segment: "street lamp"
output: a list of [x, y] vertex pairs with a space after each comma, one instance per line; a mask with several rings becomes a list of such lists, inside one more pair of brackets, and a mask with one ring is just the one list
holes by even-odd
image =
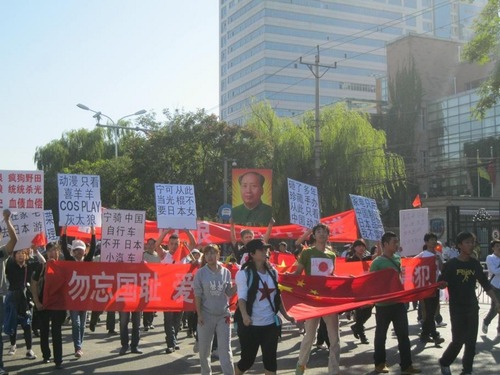
[[[119, 129], [125, 129], [125, 127], [119, 125], [120, 121], [126, 118], [133, 116], [138, 116], [146, 113], [147, 111], [143, 109], [131, 114], [122, 117], [116, 122], [108, 116], [99, 111], [96, 111], [80, 103], [76, 105], [81, 109], [93, 112], [95, 118], [97, 122], [96, 126], [101, 127], [110, 128], [115, 130], [115, 158], [118, 158], [118, 147]], [[106, 125], [100, 124], [101, 117], [107, 118], [114, 125]], [[147, 132], [147, 129], [140, 128], [136, 127], [130, 129], [135, 130]]]
[[224, 158], [223, 162], [224, 164], [224, 178], [223, 185], [224, 183], [223, 189], [223, 194], [224, 204], [227, 204], [228, 190], [228, 162], [232, 162], [231, 167], [236, 167], [237, 166], [236, 159], [230, 158]]

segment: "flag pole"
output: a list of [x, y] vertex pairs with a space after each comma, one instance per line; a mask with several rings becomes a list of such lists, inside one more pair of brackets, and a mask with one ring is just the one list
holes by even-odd
[[[493, 177], [492, 179], [490, 175], [491, 196], [492, 198], [494, 195], [494, 184]], [[493, 146], [490, 146], [490, 155], [491, 159], [490, 164], [493, 160]]]
[[476, 196], [480, 197], [480, 183], [479, 162], [479, 149], [476, 149], [476, 160], [477, 168], [476, 166], [477, 178], [477, 191], [478, 195]]

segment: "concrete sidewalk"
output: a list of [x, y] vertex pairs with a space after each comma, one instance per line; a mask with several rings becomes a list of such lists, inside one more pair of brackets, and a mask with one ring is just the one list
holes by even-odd
[[[154, 375], [171, 374], [199, 374], [200, 370], [198, 357], [192, 350], [194, 339], [188, 338], [185, 330], [178, 333], [181, 349], [171, 354], [165, 354], [165, 337], [163, 331], [163, 316], [159, 314], [154, 323], [156, 328], [147, 332], [141, 331], [140, 349], [145, 353], [140, 355], [134, 354], [119, 356], [120, 343], [118, 335], [110, 336], [105, 332], [105, 323], [100, 323], [94, 333], [87, 329], [83, 347], [84, 355], [81, 359], [74, 358], [70, 326], [64, 326], [63, 336], [64, 344], [64, 370], [54, 370], [54, 364], [42, 364], [38, 338], [34, 338], [33, 348], [38, 358], [33, 361], [25, 358], [26, 351], [20, 329], [18, 336], [18, 349], [15, 356], [7, 356], [10, 345], [4, 334], [4, 359], [5, 369], [11, 374], [110, 374], [150, 374]], [[342, 315], [341, 320], [341, 373], [351, 375], [374, 374], [373, 355], [374, 316], [367, 322], [367, 336], [370, 341], [370, 345], [362, 345], [352, 336], [350, 328], [351, 323]], [[437, 348], [432, 344], [421, 344], [418, 338], [419, 328], [416, 311], [412, 310], [408, 313], [410, 325], [410, 336], [414, 365], [422, 369], [422, 374], [435, 375], [440, 374], [438, 360], [450, 340], [450, 326], [438, 329], [446, 340], [442, 348]], [[475, 362], [475, 374], [487, 375], [500, 374], [500, 338], [496, 338], [496, 323], [492, 322], [488, 335], [479, 334]], [[284, 331], [278, 350], [278, 374], [294, 374], [301, 337], [297, 329]], [[314, 348], [305, 374], [327, 374], [327, 351]], [[390, 374], [399, 374], [399, 359], [396, 337], [388, 333], [387, 355]], [[247, 374], [263, 374], [260, 355], [255, 365]], [[461, 372], [461, 355], [451, 367], [453, 375]], [[234, 361], [239, 360], [238, 340], [233, 336]], [[445, 323], [449, 321], [448, 306], [444, 303], [441, 308]], [[489, 309], [489, 305], [482, 303], [480, 313], [480, 323]], [[222, 370], [215, 359], [212, 368], [214, 374], [220, 374]]]

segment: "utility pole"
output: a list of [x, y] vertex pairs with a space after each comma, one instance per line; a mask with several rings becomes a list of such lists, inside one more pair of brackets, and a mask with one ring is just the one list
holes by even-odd
[[[315, 168], [315, 172], [316, 186], [319, 192], [321, 177], [320, 162], [321, 150], [320, 127], [320, 93], [319, 89], [320, 85], [320, 78], [331, 68], [336, 68], [336, 62], [332, 65], [320, 65], [320, 58], [319, 45], [317, 45], [317, 53], [315, 57], [315, 62], [311, 63], [303, 62], [300, 56], [300, 63], [307, 65], [310, 70], [315, 78], [315, 142], [314, 146]], [[320, 74], [319, 71], [319, 67], [327, 68], [324, 72]]]

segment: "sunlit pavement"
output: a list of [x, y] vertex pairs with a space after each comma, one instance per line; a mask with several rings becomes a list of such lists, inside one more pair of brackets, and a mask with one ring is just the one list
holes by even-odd
[[[141, 331], [140, 349], [144, 354], [127, 354], [123, 356], [118, 355], [120, 344], [119, 335], [108, 336], [104, 322], [99, 323], [94, 333], [87, 329], [83, 346], [84, 357], [78, 359], [74, 357], [70, 326], [63, 326], [64, 354], [63, 370], [55, 370], [53, 363], [43, 365], [38, 338], [34, 338], [33, 348], [38, 358], [34, 360], [27, 359], [22, 332], [19, 327], [17, 344], [18, 348], [15, 356], [7, 356], [10, 345], [4, 334], [4, 365], [9, 374], [153, 374], [200, 374], [198, 355], [192, 351], [194, 339], [187, 337], [187, 330], [179, 331], [180, 350], [170, 354], [165, 354], [165, 336], [163, 332], [163, 317], [160, 313], [154, 323], [156, 328], [147, 332]], [[371, 344], [364, 345], [354, 338], [350, 329], [352, 322], [341, 316], [341, 374], [374, 374], [373, 357], [374, 315], [368, 320], [366, 333]], [[416, 310], [410, 310], [408, 314], [410, 325], [410, 336], [414, 366], [422, 369], [422, 373], [431, 375], [440, 374], [438, 360], [450, 340], [450, 326], [439, 328], [439, 332], [446, 340], [440, 349], [431, 344], [421, 344], [418, 337], [419, 329]], [[480, 326], [476, 351], [474, 374], [500, 374], [500, 338], [496, 338], [496, 320], [490, 325], [488, 336], [482, 334]], [[283, 336], [278, 348], [278, 374], [294, 374], [301, 337], [297, 329], [283, 330]], [[327, 374], [327, 350], [314, 348], [305, 374]], [[400, 374], [396, 337], [389, 333], [387, 345], [387, 363], [391, 374]], [[248, 374], [264, 374], [260, 356]], [[459, 374], [461, 370], [461, 353], [451, 368], [453, 374]], [[238, 340], [233, 336], [233, 351], [235, 362], [239, 359]], [[448, 307], [444, 303], [441, 308], [444, 321], [449, 323]], [[482, 304], [480, 312], [480, 325], [489, 308], [487, 304]], [[213, 359], [212, 369], [214, 374], [222, 374], [217, 360]]]

